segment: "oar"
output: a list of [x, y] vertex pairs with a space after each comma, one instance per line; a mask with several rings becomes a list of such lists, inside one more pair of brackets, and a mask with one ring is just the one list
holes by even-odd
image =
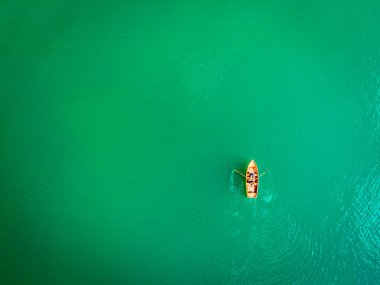
[[264, 175], [268, 173], [268, 170], [265, 170], [261, 175], [260, 173], [259, 178]]
[[246, 178], [246, 176], [237, 170], [235, 169], [234, 171], [239, 174], [243, 177]]

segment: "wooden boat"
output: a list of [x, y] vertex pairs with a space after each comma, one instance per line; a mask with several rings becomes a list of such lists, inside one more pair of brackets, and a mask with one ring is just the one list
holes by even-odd
[[257, 198], [258, 193], [258, 189], [259, 177], [258, 168], [254, 160], [252, 160], [249, 164], [246, 171], [246, 193], [248, 198]]

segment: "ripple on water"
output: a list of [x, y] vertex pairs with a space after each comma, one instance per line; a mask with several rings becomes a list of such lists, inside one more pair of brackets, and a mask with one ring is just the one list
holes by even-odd
[[269, 169], [266, 174], [260, 178], [260, 186], [259, 191], [260, 196], [259, 197], [264, 203], [269, 204], [273, 203], [277, 198], [278, 194], [276, 185], [275, 184], [274, 178]]
[[302, 229], [295, 220], [291, 217], [289, 213], [282, 208], [276, 208], [272, 209], [268, 209], [266, 215], [263, 216], [261, 236], [263, 250], [263, 254], [264, 265], [262, 274], [266, 275], [266, 280], [270, 283], [285, 283], [302, 284], [320, 279], [320, 266], [322, 263], [321, 247], [319, 245], [318, 239], [305, 229]]
[[368, 79], [362, 87], [362, 99], [366, 107], [367, 111], [365, 115], [365, 119], [361, 121], [361, 127], [366, 128], [370, 127], [372, 131], [371, 133], [375, 142], [380, 142], [380, 135], [379, 137], [380, 129], [380, 77], [379, 73], [380, 65], [380, 60], [374, 60], [371, 64], [371, 71], [369, 75]]
[[326, 232], [326, 243], [331, 244], [324, 254], [329, 257], [325, 261], [325, 267], [329, 272], [330, 280], [325, 280], [325, 283], [338, 282], [344, 283], [353, 282], [360, 284], [368, 284], [380, 279], [380, 196], [380, 184], [379, 167], [377, 164], [368, 170], [368, 165], [364, 165], [354, 174], [342, 176], [341, 181], [337, 181], [335, 191], [335, 202], [337, 205], [333, 218], [328, 217], [323, 222], [321, 229]]
[[[379, 166], [375, 165], [357, 184], [352, 204], [353, 213], [351, 223], [352, 233], [350, 236], [351, 243], [347, 243], [342, 245], [350, 246], [358, 262], [355, 263], [357, 270], [366, 274], [371, 271], [375, 273], [378, 280], [380, 279], [380, 210], [380, 185]], [[362, 274], [361, 278], [366, 278], [370, 279], [375, 276], [363, 276]], [[361, 270], [365, 267], [371, 270]]]
[[[231, 236], [235, 242], [232, 246], [236, 248], [234, 257], [231, 261], [231, 270], [226, 283], [243, 283], [249, 280], [255, 284], [279, 284], [283, 283], [304, 284], [317, 281], [322, 279], [322, 251], [318, 237], [300, 226], [283, 207], [275, 203], [277, 195], [277, 191], [274, 185], [274, 181], [269, 181], [266, 186], [262, 187], [260, 194], [262, 199], [244, 203], [240, 195], [232, 195], [236, 198], [231, 205], [232, 224], [231, 229]], [[230, 193], [235, 194], [244, 187], [243, 183], [231, 175]], [[261, 207], [269, 204], [274, 205], [270, 207]], [[271, 174], [267, 178], [274, 180]]]

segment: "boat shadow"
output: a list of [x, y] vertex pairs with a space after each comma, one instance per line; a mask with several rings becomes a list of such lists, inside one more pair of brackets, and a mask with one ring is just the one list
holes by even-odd
[[239, 174], [234, 171], [236, 170], [244, 174], [245, 172], [246, 163], [241, 163], [236, 168], [231, 171], [230, 184], [230, 192], [237, 193], [241, 196], [246, 197], [245, 182], [245, 178], [243, 177]]

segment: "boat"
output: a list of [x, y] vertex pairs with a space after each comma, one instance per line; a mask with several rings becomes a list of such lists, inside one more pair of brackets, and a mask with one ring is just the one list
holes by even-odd
[[249, 164], [246, 171], [246, 193], [248, 198], [257, 198], [258, 192], [259, 174], [257, 165], [253, 159]]

